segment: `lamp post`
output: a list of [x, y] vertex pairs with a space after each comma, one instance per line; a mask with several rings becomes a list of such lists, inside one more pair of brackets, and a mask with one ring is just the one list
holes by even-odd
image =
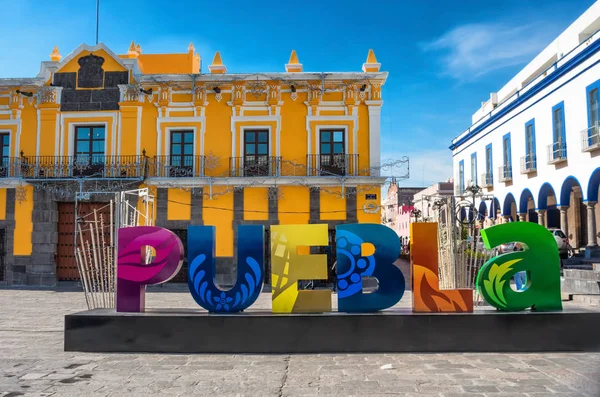
[[466, 191], [471, 193], [472, 195], [472, 206], [471, 215], [473, 218], [471, 223], [472, 223], [471, 230], [471, 234], [474, 238], [475, 234], [475, 229], [476, 221], [475, 217], [477, 212], [475, 208], [475, 200], [477, 195], [480, 194], [482, 189], [476, 183], [472, 183], [465, 189]]

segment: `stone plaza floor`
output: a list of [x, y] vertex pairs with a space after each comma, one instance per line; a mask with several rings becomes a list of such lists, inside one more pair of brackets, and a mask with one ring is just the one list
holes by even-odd
[[[289, 396], [310, 395], [351, 396], [495, 396], [600, 396], [600, 353], [504, 354], [399, 354], [305, 355], [176, 355], [138, 354], [96, 354], [63, 352], [63, 323], [65, 314], [86, 310], [83, 291], [0, 289], [0, 397], [30, 396], [204, 396]], [[153, 290], [147, 294], [147, 308], [199, 308], [186, 290], [170, 292]], [[258, 308], [270, 308], [270, 295], [264, 293], [256, 304]], [[410, 305], [410, 292], [401, 300], [404, 305]]]

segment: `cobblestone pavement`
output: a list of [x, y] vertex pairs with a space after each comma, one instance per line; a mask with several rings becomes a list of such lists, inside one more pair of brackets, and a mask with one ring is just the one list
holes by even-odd
[[[281, 396], [304, 395], [367, 396], [391, 395], [416, 396], [600, 396], [600, 354], [365, 354], [343, 355], [183, 355], [129, 354], [90, 354], [63, 352], [63, 323], [65, 314], [86, 309], [82, 292], [0, 289], [0, 396], [83, 396], [87, 395], [112, 396], [196, 396], [205, 395], [228, 396]], [[188, 292], [148, 292], [147, 306], [157, 308], [198, 308]], [[269, 295], [263, 294], [257, 303], [257, 307], [270, 308]], [[411, 302], [407, 295], [402, 302]]]

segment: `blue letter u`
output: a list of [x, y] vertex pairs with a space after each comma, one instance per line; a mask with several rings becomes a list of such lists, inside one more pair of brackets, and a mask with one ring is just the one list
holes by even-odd
[[232, 313], [242, 311], [252, 305], [258, 297], [262, 289], [264, 274], [264, 225], [239, 225], [237, 236], [237, 278], [236, 283], [232, 289], [225, 291], [215, 285], [216, 268], [215, 257], [215, 226], [188, 226], [188, 286], [194, 300], [202, 307], [211, 312], [225, 312]]

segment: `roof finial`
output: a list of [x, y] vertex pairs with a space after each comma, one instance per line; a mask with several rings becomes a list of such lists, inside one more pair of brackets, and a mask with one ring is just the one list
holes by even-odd
[[139, 43], [136, 46], [136, 50], [139, 56], [140, 55], [142, 54], [142, 49]]
[[209, 69], [212, 74], [223, 74], [227, 72], [227, 67], [223, 64], [220, 53], [221, 52], [217, 51], [213, 59], [212, 64], [208, 66]]
[[290, 56], [288, 64], [285, 65], [286, 71], [287, 72], [302, 72], [303, 70], [303, 65], [299, 62], [297, 54], [295, 50], [292, 50], [292, 52]]
[[51, 61], [56, 62], [60, 62], [60, 61], [62, 57], [57, 46], [55, 46], [50, 56]]
[[134, 41], [132, 41], [128, 50], [127, 55], [130, 58], [136, 58], [140, 55], [139, 54], [136, 49], [136, 47]]
[[193, 54], [195, 52], [195, 48], [193, 43], [191, 41], [188, 47], [188, 52]]
[[364, 63], [362, 68], [363, 72], [368, 73], [379, 72], [381, 65], [379, 62], [378, 64], [374, 51], [370, 48], [366, 62]]

